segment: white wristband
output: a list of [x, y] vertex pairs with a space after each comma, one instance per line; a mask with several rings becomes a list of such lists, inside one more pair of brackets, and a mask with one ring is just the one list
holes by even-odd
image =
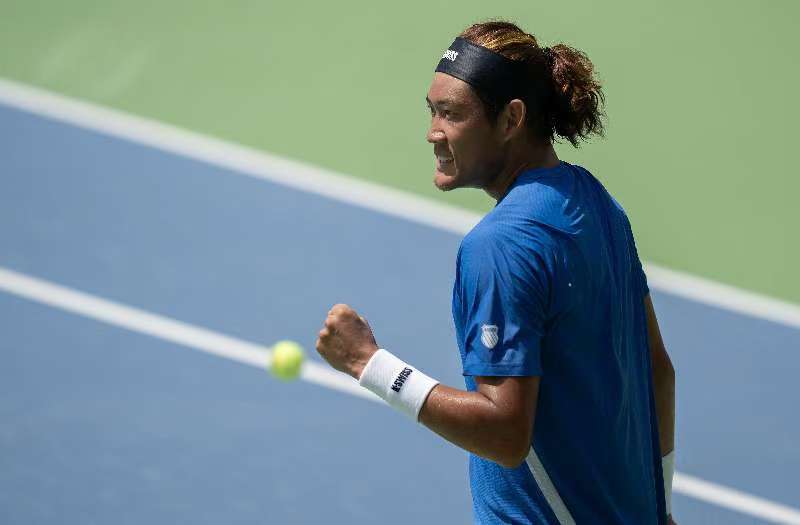
[[662, 457], [662, 466], [664, 486], [665, 501], [667, 514], [668, 516], [672, 516], [672, 486], [675, 467], [675, 450]]
[[359, 379], [359, 384], [377, 395], [394, 408], [405, 414], [416, 422], [420, 411], [430, 392], [438, 383], [438, 382], [409, 365], [384, 349], [379, 349], [371, 358], [365, 367]]

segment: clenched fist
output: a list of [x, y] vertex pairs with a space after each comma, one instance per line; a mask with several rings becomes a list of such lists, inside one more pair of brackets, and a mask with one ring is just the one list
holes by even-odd
[[348, 306], [343, 304], [335, 304], [329, 312], [323, 327], [320, 331], [316, 346], [318, 352], [332, 367], [359, 379], [364, 367], [372, 356], [378, 349], [373, 333], [367, 321]]

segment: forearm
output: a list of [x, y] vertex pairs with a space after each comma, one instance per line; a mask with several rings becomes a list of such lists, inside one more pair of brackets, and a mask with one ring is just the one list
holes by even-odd
[[661, 459], [664, 478], [664, 489], [667, 514], [671, 516], [671, 498], [672, 482], [674, 473], [675, 457], [672, 453], [674, 449], [675, 403], [675, 373], [668, 355], [662, 346], [661, 350], [652, 357], [654, 392], [659, 434]]
[[666, 362], [662, 363], [655, 367], [653, 373], [654, 393], [660, 442], [662, 457], [674, 450], [675, 414], [675, 373], [668, 356], [665, 354]]
[[359, 383], [399, 411], [420, 422], [455, 445], [507, 467], [515, 467], [524, 461], [530, 446], [539, 386], [539, 376], [474, 377], [476, 387], [474, 391], [464, 391], [444, 386], [383, 348], [373, 353], [361, 370], [353, 369], [351, 375], [358, 377]]
[[675, 461], [674, 450], [675, 408], [675, 372], [663, 341], [651, 297], [648, 294], [645, 298], [645, 306], [647, 321], [647, 326], [656, 414], [659, 434], [661, 461], [664, 478], [664, 494], [667, 514], [671, 516], [671, 495]]
[[512, 413], [479, 391], [469, 392], [456, 389], [439, 384], [431, 392], [419, 415], [419, 421], [427, 427], [452, 443], [468, 451], [507, 467], [517, 467], [529, 452], [531, 429], [525, 428]]

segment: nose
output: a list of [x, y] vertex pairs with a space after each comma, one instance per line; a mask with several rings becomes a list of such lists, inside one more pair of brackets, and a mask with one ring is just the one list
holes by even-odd
[[433, 144], [445, 141], [445, 135], [443, 131], [437, 126], [437, 119], [435, 118], [431, 120], [431, 125], [427, 134], [426, 137], [427, 142]]

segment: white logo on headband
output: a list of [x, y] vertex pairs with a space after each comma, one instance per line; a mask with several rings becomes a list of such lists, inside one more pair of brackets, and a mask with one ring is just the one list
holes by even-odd
[[459, 53], [455, 51], [448, 49], [443, 55], [442, 57], [454, 62], [456, 59]]

